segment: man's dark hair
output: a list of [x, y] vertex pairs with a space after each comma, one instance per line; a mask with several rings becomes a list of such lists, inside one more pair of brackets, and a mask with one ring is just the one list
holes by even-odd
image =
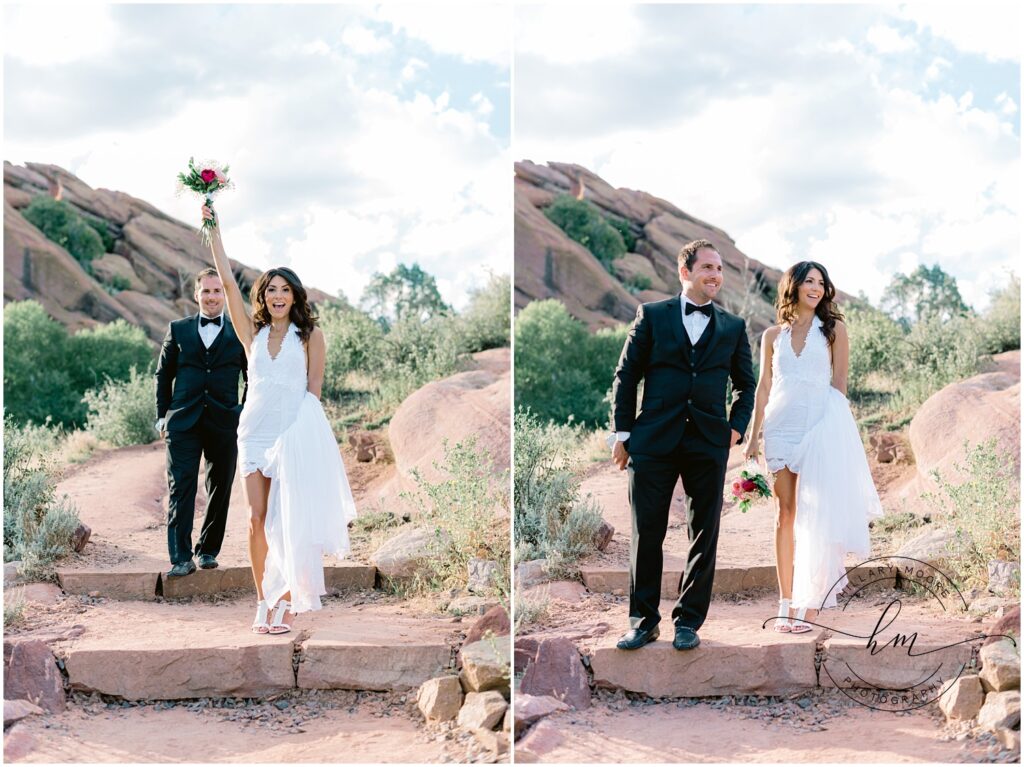
[[699, 239], [690, 242], [683, 246], [679, 252], [677, 259], [678, 265], [682, 266], [685, 262], [687, 269], [692, 270], [694, 264], [696, 260], [698, 250], [702, 248], [710, 248], [717, 251], [713, 243], [705, 239]]
[[219, 277], [217, 270], [211, 266], [199, 271], [194, 280], [194, 292], [200, 288], [202, 279], [209, 276]]

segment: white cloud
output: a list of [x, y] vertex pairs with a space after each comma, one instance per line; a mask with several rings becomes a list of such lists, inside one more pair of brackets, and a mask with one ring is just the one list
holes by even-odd
[[917, 49], [917, 43], [912, 39], [900, 34], [898, 30], [886, 24], [875, 24], [867, 31], [866, 38], [869, 44], [880, 53], [887, 54], [913, 51]]
[[952, 66], [951, 62], [941, 56], [937, 56], [931, 62], [925, 72], [925, 79], [930, 82], [937, 80], [944, 76], [944, 73]]
[[350, 50], [359, 55], [370, 55], [391, 50], [393, 46], [389, 40], [378, 36], [373, 31], [358, 23], [354, 23], [346, 26], [342, 33], [341, 42]]
[[541, 5], [524, 5], [516, 8], [516, 55], [536, 55], [554, 63], [584, 64], [588, 62], [628, 55], [644, 42], [646, 35], [643, 25], [630, 5], [599, 5], [591, 8], [577, 5], [548, 3]]
[[409, 59], [405, 66], [402, 68], [401, 76], [403, 80], [408, 81], [415, 79], [419, 71], [427, 69], [428, 67], [427, 63], [417, 58], [414, 57]]
[[1014, 99], [1005, 92], [1002, 92], [996, 96], [996, 104], [1000, 106], [1001, 113], [1008, 116], [1011, 116], [1017, 113], [1018, 107]]
[[437, 53], [456, 56], [468, 62], [487, 62], [504, 69], [509, 67], [511, 62], [510, 36], [512, 9], [511, 4], [462, 4], [446, 6], [400, 3], [383, 3], [376, 8], [376, 18], [391, 24], [394, 29], [425, 43]]
[[971, 3], [965, 4], [914, 3], [899, 5], [896, 16], [915, 22], [919, 30], [927, 29], [934, 35], [949, 42], [962, 52], [981, 55], [992, 61], [1020, 61], [1022, 46], [1021, 8], [1016, 4]]
[[31, 65], [46, 67], [63, 65], [83, 58], [101, 54], [115, 44], [117, 27], [111, 16], [110, 6], [70, 5], [60, 6], [58, 11], [53, 5], [27, 4], [10, 5], [5, 3], [3, 7], [4, 33], [4, 53]]
[[476, 92], [471, 98], [471, 103], [474, 105], [476, 113], [484, 117], [488, 116], [493, 112], [494, 106], [492, 102], [481, 92]]

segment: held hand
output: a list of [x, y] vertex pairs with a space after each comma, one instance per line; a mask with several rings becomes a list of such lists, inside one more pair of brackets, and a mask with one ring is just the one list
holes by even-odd
[[625, 470], [629, 459], [629, 455], [626, 449], [623, 441], [616, 441], [612, 450], [612, 462], [621, 470]]
[[739, 432], [732, 428], [731, 433], [731, 438], [730, 447], [737, 445], [739, 443], [742, 436]]
[[759, 441], [756, 437], [752, 437], [749, 441], [743, 453], [744, 460], [748, 461], [752, 460], [756, 460], [760, 453]]
[[219, 219], [213, 208], [204, 204], [202, 207], [202, 216], [204, 221], [213, 220], [218, 226], [212, 230], [212, 234], [219, 237]]

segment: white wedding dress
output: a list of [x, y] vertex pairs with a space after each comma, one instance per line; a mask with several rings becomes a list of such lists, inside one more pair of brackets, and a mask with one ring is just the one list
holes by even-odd
[[869, 520], [884, 514], [871, 476], [860, 435], [845, 396], [831, 385], [831, 357], [827, 339], [821, 331], [822, 321], [815, 315], [803, 350], [798, 356], [793, 349], [791, 329], [784, 326], [773, 344], [772, 384], [763, 427], [766, 464], [772, 473], [786, 467], [798, 475], [792, 608], [818, 609], [835, 606], [837, 595], [847, 583], [844, 561], [847, 552], [865, 559], [870, 557]]
[[243, 477], [257, 471], [272, 479], [265, 525], [268, 553], [262, 586], [265, 600], [272, 606], [289, 590], [292, 613], [321, 609], [320, 596], [326, 593], [322, 555], [344, 556], [350, 550], [347, 523], [356, 516], [355, 506], [337, 444], [318, 398], [307, 391], [306, 353], [297, 329], [290, 323], [276, 358], [269, 354], [269, 326], [262, 327], [253, 338], [248, 361], [248, 389], [238, 428], [239, 463]]

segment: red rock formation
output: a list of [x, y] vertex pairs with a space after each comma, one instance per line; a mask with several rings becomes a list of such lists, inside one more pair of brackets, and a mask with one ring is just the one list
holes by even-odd
[[[701, 238], [713, 241], [723, 258], [726, 275], [720, 299], [724, 307], [747, 317], [754, 332], [759, 333], [773, 321], [774, 315], [768, 288], [775, 289], [782, 272], [745, 256], [725, 232], [680, 210], [670, 203], [645, 192], [615, 188], [582, 166], [554, 162], [544, 166], [524, 161], [515, 163], [515, 301], [518, 309], [535, 299], [556, 298], [564, 303], [571, 313], [594, 329], [631, 321], [638, 303], [667, 297], [679, 290], [676, 255], [684, 243]], [[636, 250], [613, 264], [616, 274], [610, 274], [588, 250], [571, 240], [541, 212], [559, 194], [581, 195], [607, 214], [626, 219], [637, 239]], [[639, 274], [650, 279], [652, 289], [630, 294], [621, 282]], [[761, 283], [748, 300], [744, 283], [760, 277]]]
[[[29, 163], [24, 167], [4, 162], [4, 302], [32, 299], [41, 303], [48, 313], [72, 331], [121, 318], [144, 329], [153, 341], [162, 339], [168, 321], [197, 310], [192, 298], [192, 276], [211, 261], [198, 236], [198, 230], [175, 219], [143, 201], [121, 192], [92, 188], [64, 169], [53, 165]], [[54, 196], [55, 191], [82, 215], [105, 221], [115, 240], [114, 254], [94, 261], [95, 275], [109, 279], [116, 273], [128, 280], [132, 288], [112, 295], [64, 249], [49, 240], [19, 213], [38, 195]], [[235, 261], [233, 265], [243, 285], [250, 285], [260, 272]], [[317, 303], [330, 299], [329, 294], [310, 288], [309, 297]]]

